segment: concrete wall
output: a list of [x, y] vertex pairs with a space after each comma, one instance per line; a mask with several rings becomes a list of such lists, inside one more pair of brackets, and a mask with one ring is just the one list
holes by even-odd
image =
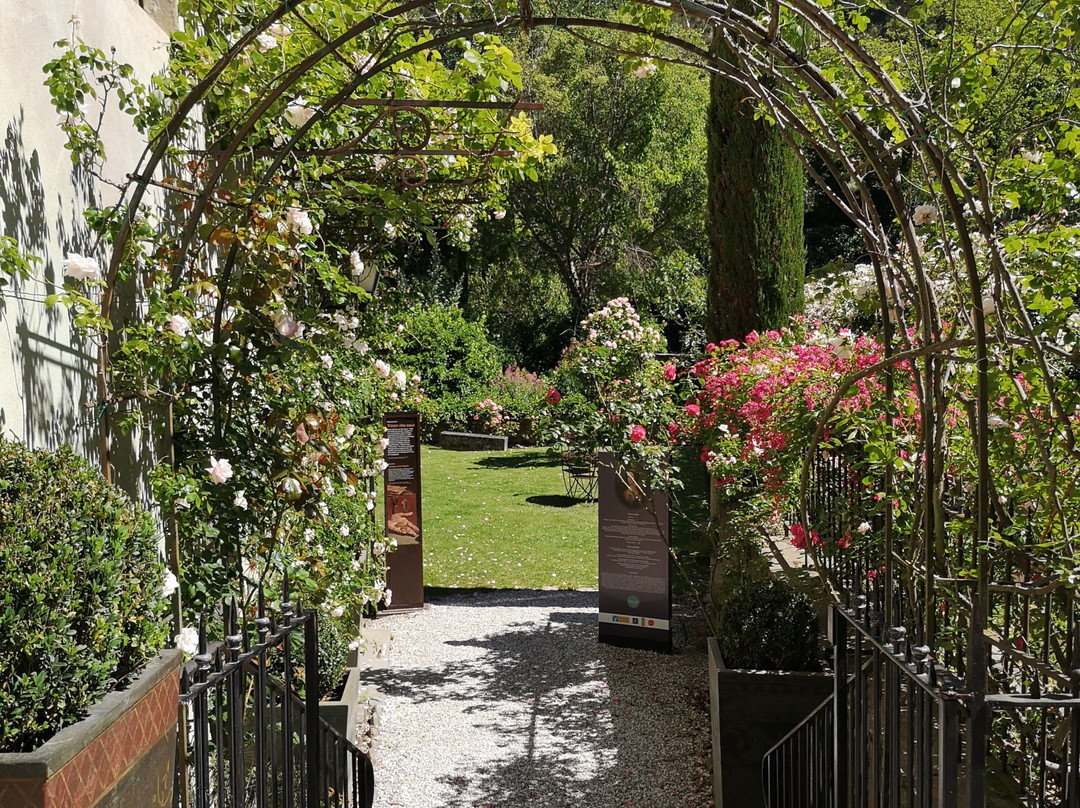
[[[116, 59], [132, 64], [144, 82], [166, 62], [168, 35], [156, 19], [168, 26], [175, 20], [175, 0], [148, 0], [145, 11], [136, 0], [0, 0], [0, 27], [4, 42], [0, 57], [0, 232], [18, 240], [21, 250], [43, 258], [31, 279], [0, 287], [0, 432], [37, 447], [70, 444], [98, 463], [93, 348], [74, 334], [62, 307], [47, 309], [42, 299], [62, 282], [62, 261], [68, 252], [93, 255], [104, 264], [108, 253], [96, 244], [82, 217], [87, 203], [105, 204], [115, 199], [115, 190], [74, 167], [43, 80], [42, 66], [59, 54], [54, 42], [71, 37], [76, 16], [75, 35], [108, 54], [114, 46]], [[134, 169], [146, 145], [126, 114], [109, 109], [103, 131], [108, 159], [106, 177], [116, 181]], [[143, 447], [153, 435], [143, 434], [115, 446], [114, 463], [127, 489], [143, 496], [140, 460], [153, 462]]]

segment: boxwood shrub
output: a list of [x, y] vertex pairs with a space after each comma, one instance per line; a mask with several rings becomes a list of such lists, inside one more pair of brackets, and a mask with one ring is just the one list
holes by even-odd
[[0, 752], [30, 751], [61, 728], [80, 719], [106, 692], [129, 681], [165, 643], [169, 632], [162, 589], [164, 566], [159, 556], [155, 521], [69, 449], [54, 451], [28, 450], [24, 445], [0, 439]]
[[730, 668], [760, 670], [821, 671], [820, 630], [817, 617], [809, 598], [793, 589], [790, 584], [777, 579], [767, 578], [763, 580], [744, 580], [717, 607], [717, 640], [726, 666]]

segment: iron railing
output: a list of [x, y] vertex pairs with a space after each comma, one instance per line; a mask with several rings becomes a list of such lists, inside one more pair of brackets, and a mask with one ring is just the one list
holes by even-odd
[[236, 603], [224, 607], [224, 642], [207, 643], [205, 620], [200, 624], [198, 651], [181, 672], [181, 717], [173, 808], [370, 808], [374, 799], [372, 765], [364, 753], [319, 716], [319, 680], [316, 612], [297, 608], [285, 598], [276, 617], [269, 614], [260, 591], [253, 626], [239, 619]]
[[770, 750], [763, 759], [763, 786], [766, 808], [831, 808], [835, 805], [834, 734], [834, 697], [830, 695], [827, 699]]

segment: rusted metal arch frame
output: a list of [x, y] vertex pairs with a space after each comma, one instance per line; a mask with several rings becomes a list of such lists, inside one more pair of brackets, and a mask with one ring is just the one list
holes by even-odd
[[[550, 25], [568, 28], [604, 28], [652, 35], [657, 40], [690, 51], [714, 71], [741, 84], [784, 125], [798, 131], [824, 160], [835, 179], [853, 180], [859, 185], [859, 199], [849, 194], [843, 182], [838, 183], [847, 215], [858, 223], [874, 259], [885, 331], [890, 332], [889, 301], [900, 289], [891, 258], [881, 219], [874, 208], [858, 167], [852, 165], [837, 143], [823, 144], [819, 134], [798, 125], [799, 115], [786, 109], [784, 100], [762, 85], [755, 72], [798, 88], [806, 109], [816, 111], [819, 102], [830, 109], [864, 154], [864, 163], [879, 176], [902, 228], [916, 274], [915, 283], [928, 342], [933, 342], [937, 309], [931, 298], [892, 155], [898, 146], [885, 143], [870, 126], [851, 110], [837, 111], [839, 91], [796, 49], [776, 37], [776, 24], [765, 25], [729, 6], [683, 0], [653, 5], [677, 10], [748, 40], [801, 80], [801, 86], [775, 65], [756, 63], [754, 73], [735, 67], [677, 38], [660, 36], [637, 28], [588, 19], [544, 18], [493, 20], [458, 26], [445, 39], [455, 39], [470, 31], [495, 30], [520, 25]], [[869, 86], [911, 130], [905, 143], [914, 145], [928, 178], [940, 184], [947, 208], [957, 226], [957, 237], [966, 267], [970, 296], [978, 304], [982, 298], [982, 285], [963, 207], [974, 202], [974, 194], [946, 153], [934, 142], [919, 112], [848, 34], [810, 0], [792, 0], [784, 5], [828, 40], [857, 68], [873, 77], [875, 83]], [[988, 362], [985, 319], [980, 305], [973, 307], [977, 374], [977, 432], [980, 492], [977, 515], [977, 543], [986, 548], [988, 521], [986, 494], [989, 490], [987, 443]], [[160, 163], [174, 134], [230, 62], [264, 30], [290, 10], [283, 4], [257, 27], [246, 33], [184, 101], [142, 164], [141, 177], [150, 177]], [[343, 44], [374, 25], [370, 18], [307, 57], [287, 74], [282, 82], [258, 108], [234, 140], [233, 153], [261, 115], [312, 66]], [[113, 282], [145, 184], [137, 184], [107, 272], [108, 287], [103, 302], [103, 315], [108, 316]], [[989, 246], [991, 258], [1000, 276], [1008, 277], [990, 219], [980, 216], [975, 219]], [[183, 253], [187, 252], [210, 195], [223, 170], [219, 165], [197, 210], [193, 212], [184, 236]], [[379, 22], [427, 6], [427, 0], [408, 3], [378, 17]], [[360, 82], [354, 79], [329, 102], [339, 106]], [[980, 591], [986, 591], [985, 563], [980, 557]], [[752, 63], [752, 55], [733, 41], [734, 51]], [[295, 133], [289, 145], [306, 133], [314, 119]], [[814, 177], [836, 201], [840, 201], [820, 177]], [[266, 173], [270, 177], [280, 166], [284, 153]], [[892, 338], [886, 336], [886, 357], [893, 353]], [[832, 163], [838, 155], [843, 157], [843, 172]], [[922, 398], [925, 406], [931, 394], [924, 387]], [[1017, 291], [1009, 288], [1015, 304], [1020, 301]], [[1044, 361], [1046, 380], [1052, 385], [1052, 377]], [[806, 146], [792, 141], [801, 155]], [[412, 55], [407, 52], [397, 55], [393, 61]], [[985, 196], [985, 174], [979, 179]], [[1029, 337], [1035, 337], [1029, 321]], [[104, 384], [104, 362], [100, 367]], [[107, 453], [107, 433], [103, 445]]]
[[[733, 30], [781, 60], [783, 64], [801, 76], [817, 95], [836, 111], [835, 104], [839, 94], [798, 51], [772, 36], [773, 30], [763, 30], [756, 20], [729, 7], [719, 7], [697, 4], [687, 1], [679, 4], [685, 13], [689, 13], [724, 30]], [[881, 178], [883, 185], [890, 194], [890, 200], [904, 229], [918, 271], [918, 252], [914, 245], [914, 234], [905, 215], [906, 203], [890, 178], [895, 176], [894, 166], [883, 164], [881, 155], [888, 156], [891, 149], [853, 112], [847, 111], [839, 115], [841, 122], [852, 136], [862, 143], [866, 160]], [[373, 26], [374, 22], [369, 18], [313, 53], [287, 73], [281, 83], [263, 101], [234, 138], [229, 150], [234, 153], [256, 122], [277, 99], [312, 67], [347, 41]], [[676, 38], [656, 36], [657, 39], [692, 52], [701, 59], [712, 64], [717, 71], [741, 83], [775, 112], [780, 106], [779, 101], [758, 82], [748, 82], [746, 73], [723, 63], [711, 55]], [[231, 155], [219, 163], [203, 197], [191, 215], [177, 263], [178, 269], [186, 258], [193, 236], [212, 191]], [[869, 238], [870, 234], [863, 228], [864, 237], [868, 242], [875, 257], [882, 255], [888, 256], [879, 217], [872, 213], [872, 204], [857, 172], [848, 164], [846, 178], [857, 180], [861, 184], [863, 216], [870, 211], [877, 224], [875, 238]], [[554, 25], [570, 28], [574, 26], [612, 28], [650, 34], [632, 26], [612, 25], [589, 19], [541, 19], [533, 18], [530, 23]], [[288, 10], [282, 6], [264, 20], [262, 27], [248, 32], [221, 61], [230, 61], [260, 32], [282, 16]], [[296, 132], [283, 152], [267, 172], [268, 177], [273, 175], [292, 146], [328, 108], [325, 104], [315, 116]], [[826, 158], [826, 164], [832, 167], [829, 158], [843, 152], [834, 141], [830, 148], [820, 148], [817, 136], [803, 128], [800, 132], [820, 155]], [[185, 99], [188, 109], [179, 111], [178, 115], [187, 113], [194, 107], [193, 96], [205, 93], [221, 71], [216, 69]], [[378, 16], [378, 22], [418, 9], [425, 3], [413, 2]], [[347, 97], [359, 83], [360, 75], [330, 101], [331, 108], [336, 108], [338, 101]], [[785, 74], [769, 65], [758, 66], [762, 73], [782, 80], [786, 79]], [[480, 23], [481, 27], [498, 29], [515, 23], [511, 20], [501, 22], [492, 20]], [[450, 38], [456, 38], [478, 28], [474, 25], [456, 26]], [[790, 126], [799, 119], [797, 115], [778, 116], [777, 120]], [[887, 300], [879, 285], [884, 320], [888, 323]], [[862, 57], [863, 65], [869, 60], [854, 43], [850, 41], [849, 46]], [[807, 21], [817, 22], [801, 8], [795, 11]], [[179, 127], [180, 121], [174, 118], [174, 125], [166, 127], [166, 133]], [[384, 61], [368, 74], [387, 68], [388, 64]], [[408, 51], [396, 56], [394, 61], [411, 55]], [[144, 170], [144, 175], [153, 171], [154, 155], [149, 168]], [[803, 98], [809, 109], [814, 109], [813, 101]], [[854, 206], [847, 206], [849, 216], [855, 212]], [[858, 213], [851, 217], [858, 222], [862, 219]], [[919, 282], [918, 286], [925, 291], [925, 282]], [[114, 252], [114, 264], [120, 253]], [[738, 44], [734, 42], [735, 52], [739, 52]], [[822, 131], [828, 132], [828, 125], [822, 127]], [[843, 175], [833, 175], [837, 179], [843, 179]], [[164, 152], [159, 143], [158, 153]], [[893, 288], [891, 277], [887, 284]], [[883, 81], [888, 82], [887, 76], [882, 76]], [[878, 274], [882, 268], [877, 264]], [[722, 11], [725, 17], [717, 16]]]
[[[679, 4], [684, 11], [715, 25], [721, 30], [733, 30], [751, 42], [771, 53], [795, 72], [836, 112], [835, 104], [839, 94], [800, 53], [774, 37], [775, 27], [764, 31], [756, 20], [729, 7], [716, 7], [711, 4], [697, 4], [687, 0]], [[257, 121], [277, 99], [312, 67], [328, 55], [337, 53], [337, 47], [375, 25], [373, 17], [357, 25], [322, 48], [309, 55], [285, 75], [278, 87], [270, 92], [244, 125], [238, 130], [206, 186], [207, 190], [192, 212], [184, 234], [177, 266], [181, 267], [212, 190], [216, 186], [226, 165]], [[891, 178], [895, 178], [895, 166], [883, 163], [882, 156], [888, 156], [891, 150], [853, 111], [844, 111], [839, 116], [840, 121], [862, 146], [868, 162], [881, 179], [902, 224], [918, 274], [922, 275], [913, 232], [905, 214], [906, 204]], [[747, 74], [735, 68], [726, 69], [715, 57], [676, 38], [657, 36], [660, 40], [692, 52], [701, 59], [712, 62], [717, 71], [747, 86], [759, 100], [776, 110], [779, 105], [771, 92], [764, 91], [760, 83], [748, 86]], [[833, 30], [826, 32], [834, 42], [839, 41], [859, 56], [862, 65], [874, 64], [843, 31], [824, 15], [816, 15], [808, 12], [820, 12], [815, 5], [804, 3], [791, 5], [792, 10], [806, 21], [815, 23], [815, 27], [827, 28], [832, 25]], [[586, 19], [543, 19], [532, 18], [529, 23], [555, 25], [569, 28], [580, 26], [613, 28], [649, 34], [631, 26], [619, 26]], [[248, 32], [221, 61], [229, 62], [258, 34], [287, 12], [286, 3], [263, 20], [261, 27]], [[279, 157], [267, 172], [266, 176], [272, 176], [292, 146], [328, 109], [326, 104], [315, 116], [297, 131]], [[451, 36], [455, 38], [481, 28], [501, 28], [514, 23], [509, 20], [501, 22], [492, 20], [476, 24], [456, 26]], [[186, 110], [182, 108], [178, 113], [186, 115], [194, 105], [194, 97], [205, 93], [221, 71], [213, 69], [207, 78], [185, 100]], [[379, 23], [426, 5], [419, 2], [412, 2], [377, 16]], [[361, 78], [360, 74], [332, 99], [329, 106], [334, 110], [358, 85]], [[816, 137], [804, 129], [802, 133], [819, 153], [835, 156], [840, 150], [835, 148], [824, 150], [818, 147]], [[763, 73], [784, 80], [784, 74], [768, 65], [758, 65]], [[397, 55], [390, 63], [385, 60], [369, 73], [377, 72], [392, 63], [412, 54], [407, 51]], [[163, 150], [161, 144], [144, 171], [144, 176], [155, 170], [155, 159]], [[886, 89], [895, 91], [886, 75], [879, 71], [878, 80]], [[109, 274], [113, 275], [119, 259], [119, 251], [114, 251]], [[178, 129], [180, 122], [174, 117], [173, 125], [166, 126], [165, 133]], [[925, 301], [926, 284], [920, 276], [918, 285]], [[858, 180], [858, 174], [849, 168], [848, 178]], [[786, 116], [789, 127], [798, 116]], [[107, 314], [109, 300], [104, 300], [103, 313]], [[868, 197], [863, 186], [864, 205]], [[733, 47], [739, 52], [738, 43], [732, 43]], [[807, 104], [809, 109], [815, 108], [812, 102]], [[877, 247], [883, 246], [876, 237]], [[963, 221], [962, 215], [957, 217], [957, 221]], [[129, 209], [136, 206], [134, 199]], [[825, 16], [824, 24], [819, 16]], [[855, 211], [849, 206], [849, 214]], [[973, 296], [979, 289], [973, 288]], [[663, 3], [657, 3], [662, 6], [671, 7]], [[415, 53], [419, 48], [409, 49]], [[889, 320], [886, 311], [884, 319]], [[785, 118], [777, 118], [783, 123]]]

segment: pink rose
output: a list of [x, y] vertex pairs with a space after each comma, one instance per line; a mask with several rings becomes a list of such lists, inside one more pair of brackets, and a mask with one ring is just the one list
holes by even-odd
[[630, 437], [631, 442], [640, 442], [646, 438], [646, 429], [641, 425], [636, 425], [631, 429], [629, 439]]
[[218, 484], [223, 483], [229, 479], [233, 474], [231, 463], [226, 459], [218, 459], [211, 456], [211, 463], [207, 470], [213, 482]]
[[674, 380], [677, 375], [677, 367], [671, 364], [664, 365], [664, 375], [666, 379], [670, 380]]
[[561, 399], [561, 395], [557, 389], [551, 388], [546, 395], [546, 399], [549, 404], [554, 406], [560, 403]]
[[699, 405], [695, 404], [687, 404], [685, 408], [686, 412], [690, 415], [696, 417], [700, 415], [701, 410]]

